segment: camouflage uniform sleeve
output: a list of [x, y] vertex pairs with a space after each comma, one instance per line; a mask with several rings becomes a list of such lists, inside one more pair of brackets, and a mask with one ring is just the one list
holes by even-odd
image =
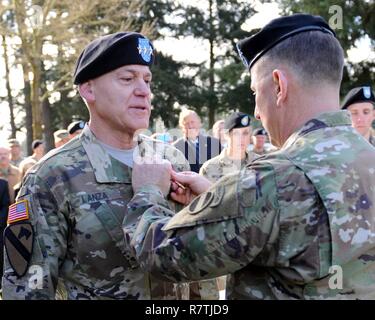
[[68, 225], [65, 216], [61, 211], [62, 201], [57, 201], [48, 185], [34, 173], [30, 173], [27, 177], [16, 201], [27, 200], [29, 213], [29, 221], [34, 231], [33, 247], [30, 260], [27, 271], [22, 277], [18, 277], [14, 271], [10, 260], [12, 256], [5, 255], [5, 264], [3, 282], [3, 299], [54, 299], [58, 280], [59, 268], [65, 256], [67, 249], [68, 235]]
[[172, 146], [168, 145], [166, 145], [165, 156], [166, 159], [170, 161], [174, 170], [178, 172], [186, 171], [190, 171], [190, 167], [189, 163], [181, 151]]
[[[134, 248], [141, 266], [145, 269], [151, 271], [154, 275], [174, 281], [187, 281], [212, 278], [234, 272], [244, 267], [254, 260], [267, 245], [278, 229], [278, 209], [277, 192], [274, 172], [272, 166], [264, 166], [246, 168], [239, 172], [224, 177], [212, 186], [210, 190], [193, 200], [190, 205], [172, 217], [173, 213], [165, 203], [161, 192], [154, 187], [146, 187], [135, 194], [128, 206], [128, 210], [133, 215], [142, 215], [133, 235], [127, 238], [127, 243]], [[127, 225], [126, 217], [123, 226]]]

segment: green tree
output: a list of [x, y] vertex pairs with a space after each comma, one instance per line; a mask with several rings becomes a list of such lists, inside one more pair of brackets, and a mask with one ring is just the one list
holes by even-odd
[[[286, 0], [278, 0], [279, 3], [285, 14], [303, 12], [322, 16], [329, 22], [336, 23], [336, 13], [341, 14], [336, 8], [342, 9], [342, 28], [335, 29], [336, 34], [347, 55], [348, 50], [356, 46], [360, 40], [369, 39], [371, 52], [374, 52], [375, 46], [375, 1], [371, 0], [362, 1], [342, 0], [333, 1], [325, 0], [316, 1], [314, 0], [302, 0], [298, 1]], [[347, 59], [341, 90], [343, 97], [351, 88], [365, 84], [371, 84], [375, 83], [375, 60], [366, 59], [358, 63], [353, 63]]]
[[197, 69], [196, 83], [201, 88], [193, 93], [202, 97], [194, 99], [196, 103], [191, 105], [202, 115], [208, 113], [208, 126], [212, 127], [216, 114], [224, 111], [227, 113], [232, 110], [244, 110], [251, 113], [254, 107], [254, 102], [249, 93], [249, 81], [248, 77], [241, 77], [244, 71], [242, 63], [238, 57], [235, 47], [237, 41], [251, 34], [241, 29], [241, 25], [248, 19], [253, 12], [252, 8], [248, 3], [234, 0], [227, 1], [221, 0], [210, 0], [206, 1], [201, 1], [199, 5], [206, 4], [207, 9], [203, 9], [189, 5], [180, 9], [177, 15], [183, 18], [183, 22], [179, 26], [176, 33], [184, 36], [191, 35], [199, 39], [203, 39], [208, 42], [209, 50], [206, 63], [202, 63]]

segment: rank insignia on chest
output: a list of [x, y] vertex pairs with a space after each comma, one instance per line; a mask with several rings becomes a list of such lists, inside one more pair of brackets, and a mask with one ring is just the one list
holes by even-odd
[[7, 224], [11, 224], [20, 221], [29, 219], [29, 215], [28, 200], [24, 199], [26, 200], [22, 200], [15, 203], [10, 206], [9, 207], [8, 215]]

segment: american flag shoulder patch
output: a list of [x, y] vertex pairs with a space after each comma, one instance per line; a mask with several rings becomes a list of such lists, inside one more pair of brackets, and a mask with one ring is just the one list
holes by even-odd
[[9, 224], [20, 221], [29, 219], [28, 200], [24, 199], [15, 203], [10, 206], [9, 207], [7, 224]]

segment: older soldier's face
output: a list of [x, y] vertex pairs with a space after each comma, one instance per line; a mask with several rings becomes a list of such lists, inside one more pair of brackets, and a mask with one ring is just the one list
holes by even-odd
[[348, 109], [351, 115], [352, 122], [352, 126], [362, 135], [367, 135], [375, 118], [375, 113], [374, 108], [372, 104], [367, 102], [363, 102], [361, 103], [356, 103], [349, 106]]
[[148, 66], [138, 65], [126, 65], [103, 75], [95, 79], [91, 80], [91, 87], [94, 100], [93, 108], [90, 111], [95, 119], [100, 122], [100, 121], [112, 130], [125, 131], [132, 133], [139, 129], [148, 128], [151, 109], [151, 93], [150, 86], [152, 75]]

